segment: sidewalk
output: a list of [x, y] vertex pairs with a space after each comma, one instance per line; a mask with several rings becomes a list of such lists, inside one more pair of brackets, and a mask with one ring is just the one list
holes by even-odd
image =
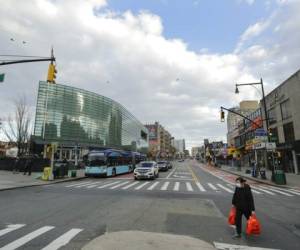
[[35, 186], [48, 185], [50, 184], [63, 182], [76, 180], [79, 179], [85, 178], [84, 174], [84, 170], [77, 170], [77, 177], [72, 178], [70, 177], [59, 179], [52, 181], [44, 181], [39, 178], [42, 176], [42, 173], [38, 173], [34, 172], [30, 176], [26, 175], [23, 175], [23, 172], [18, 173], [14, 174], [13, 173], [12, 171], [5, 171], [1, 170], [0, 173], [0, 191], [19, 188]]
[[287, 185], [278, 185], [271, 181], [271, 171], [269, 170], [266, 171], [266, 174], [267, 180], [264, 180], [259, 177], [256, 178], [251, 176], [251, 174], [246, 174], [246, 170], [249, 169], [250, 171], [250, 168], [244, 168], [242, 166], [241, 170], [238, 170], [237, 167], [225, 166], [227, 165], [222, 165], [221, 168], [221, 170], [249, 179], [266, 184], [275, 186], [280, 187], [295, 188], [300, 189], [300, 175], [298, 175], [290, 173], [286, 173], [286, 175]]
[[139, 249], [148, 250], [172, 250], [176, 249], [181, 250], [212, 250], [217, 248], [208, 243], [199, 239], [194, 238], [187, 236], [169, 234], [161, 233], [145, 232], [137, 231], [121, 231], [119, 232], [107, 233], [93, 240], [81, 249], [86, 250], [141, 250]]

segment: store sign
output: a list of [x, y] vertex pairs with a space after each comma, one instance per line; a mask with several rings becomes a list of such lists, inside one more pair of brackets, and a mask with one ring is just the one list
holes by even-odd
[[267, 136], [267, 131], [263, 129], [259, 128], [261, 129], [256, 129], [255, 132], [255, 136]]
[[255, 136], [255, 141], [256, 143], [261, 142], [267, 142], [268, 141], [268, 137], [266, 136]]

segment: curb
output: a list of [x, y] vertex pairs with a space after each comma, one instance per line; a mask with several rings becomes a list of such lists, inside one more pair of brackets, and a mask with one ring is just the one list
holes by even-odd
[[[224, 172], [230, 173], [240, 177], [242, 177], [246, 179], [251, 180], [264, 184], [271, 186], [285, 188], [296, 188], [294, 187], [293, 187], [285, 185], [278, 185], [274, 183], [265, 182], [265, 181], [258, 179], [247, 176], [241, 175], [237, 173], [227, 170], [221, 168], [217, 168], [220, 170]], [[298, 188], [300, 187], [295, 187]]]
[[33, 184], [28, 185], [24, 186], [19, 186], [6, 188], [0, 189], [0, 193], [2, 191], [18, 189], [25, 188], [40, 186], [52, 185], [54, 184], [66, 182], [73, 181], [82, 180], [80, 179], [88, 178], [84, 176], [82, 177], [78, 177], [74, 179], [68, 179], [52, 182], [47, 183]]

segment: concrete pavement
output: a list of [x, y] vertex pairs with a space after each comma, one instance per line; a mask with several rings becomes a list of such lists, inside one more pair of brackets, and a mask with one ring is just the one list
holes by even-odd
[[[225, 189], [232, 189], [226, 180], [236, 176], [226, 173], [217, 177], [204, 170], [200, 164], [194, 164], [191, 160], [183, 163], [175, 163], [172, 171], [160, 174], [160, 179], [153, 181], [139, 181], [132, 186], [128, 186], [135, 183], [132, 176], [128, 175], [111, 178], [88, 178], [74, 182], [12, 190], [0, 191], [0, 234], [6, 234], [1, 236], [0, 249], [11, 245], [22, 244], [19, 249], [42, 249], [62, 242], [64, 250], [81, 249], [102, 236], [118, 239], [115, 243], [123, 244], [123, 236], [130, 232], [149, 233], [149, 239], [157, 238], [163, 245], [164, 241], [160, 236], [168, 235], [179, 242], [181, 237], [186, 237], [192, 241], [199, 240], [219, 249], [249, 249], [253, 247], [277, 249], [298, 250], [299, 245], [300, 227], [298, 220], [299, 216], [300, 196], [294, 194], [287, 196], [280, 193], [276, 195], [254, 193], [254, 197], [257, 215], [262, 224], [262, 234], [257, 237], [248, 237], [244, 233], [241, 239], [235, 240], [231, 238], [234, 230], [227, 223], [227, 217], [231, 203], [232, 194]], [[137, 241], [124, 239], [133, 250]], [[158, 249], [159, 243], [154, 241], [152, 249]], [[201, 191], [196, 183], [201, 184], [206, 191]], [[160, 182], [153, 188], [149, 189], [156, 181]], [[217, 190], [211, 189], [208, 184], [212, 184]], [[245, 219], [242, 226], [245, 232]], [[138, 242], [141, 244], [150, 245], [146, 242]]]
[[42, 173], [38, 173], [34, 172], [29, 176], [25, 175], [21, 172], [14, 173], [11, 171], [5, 171], [1, 170], [0, 173], [0, 191], [19, 188], [35, 186], [46, 185], [50, 184], [63, 182], [68, 181], [78, 180], [84, 178], [84, 170], [77, 170], [77, 177], [72, 178], [70, 177], [63, 178], [61, 179], [57, 179], [53, 181], [45, 181], [41, 180]]

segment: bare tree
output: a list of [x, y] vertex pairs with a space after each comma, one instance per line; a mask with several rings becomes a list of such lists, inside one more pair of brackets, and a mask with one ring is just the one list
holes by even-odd
[[13, 115], [9, 115], [7, 119], [7, 125], [3, 130], [5, 135], [10, 142], [12, 142], [16, 143], [18, 150], [18, 156], [20, 156], [27, 152], [28, 147], [28, 143], [30, 138], [31, 132], [31, 116], [29, 106], [27, 102], [26, 97], [23, 95], [14, 101], [14, 106], [15, 110]]

